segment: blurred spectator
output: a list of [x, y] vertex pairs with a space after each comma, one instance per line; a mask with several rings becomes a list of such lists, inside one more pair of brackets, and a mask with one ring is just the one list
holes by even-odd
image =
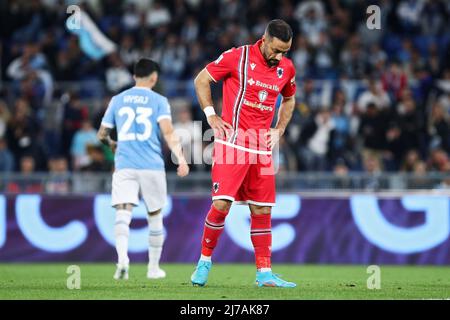
[[315, 86], [315, 82], [309, 79], [304, 82], [304, 83], [303, 87], [299, 88], [299, 92], [298, 94], [300, 103], [304, 105], [304, 109], [305, 108], [310, 112], [317, 112], [322, 106], [322, 98], [320, 94], [320, 92]]
[[0, 138], [4, 137], [4, 136], [6, 132], [8, 123], [11, 115], [10, 114], [7, 104], [2, 100], [0, 100]]
[[134, 64], [139, 58], [141, 55], [137, 47], [134, 39], [132, 35], [131, 34], [127, 34], [123, 36], [120, 47], [119, 54], [121, 59], [127, 68], [132, 68]]
[[397, 16], [399, 19], [400, 25], [404, 33], [414, 33], [418, 31], [420, 24], [420, 16], [426, 0], [401, 0], [397, 8]]
[[369, 155], [363, 160], [364, 170], [367, 174], [367, 176], [363, 177], [361, 181], [362, 185], [360, 187], [365, 190], [376, 191], [381, 189], [385, 186], [385, 182], [380, 178], [382, 169], [380, 159], [377, 157]]
[[140, 25], [142, 20], [141, 14], [138, 9], [135, 3], [130, 2], [126, 4], [123, 15], [122, 16], [121, 23], [124, 28], [127, 32], [134, 31], [139, 28]]
[[196, 20], [194, 16], [190, 15], [185, 20], [182, 28], [180, 34], [182, 42], [183, 41], [186, 43], [192, 43], [196, 44], [195, 40], [196, 41], [198, 37], [200, 31], [200, 27], [197, 20]]
[[384, 70], [385, 64], [388, 58], [387, 54], [386, 53], [379, 45], [380, 44], [373, 44], [370, 48], [370, 53], [368, 57], [368, 63], [370, 71], [372, 78], [380, 78], [382, 73]]
[[333, 57], [333, 53], [332, 49], [331, 44], [327, 35], [325, 32], [321, 32], [319, 36], [319, 45], [315, 48], [314, 53], [314, 60], [316, 68], [314, 76], [321, 78], [334, 78]]
[[399, 128], [401, 132], [401, 138], [403, 150], [416, 149], [421, 149], [423, 138], [424, 126], [423, 117], [421, 117], [417, 109], [416, 102], [410, 97], [403, 101], [402, 105], [398, 111], [398, 122]]
[[448, 153], [450, 152], [450, 133], [449, 114], [445, 112], [443, 108], [440, 103], [436, 103], [433, 107], [431, 113], [429, 126], [428, 131], [431, 138], [431, 145], [439, 147], [443, 149]]
[[374, 80], [370, 80], [369, 83], [368, 90], [364, 91], [360, 96], [357, 103], [359, 112], [364, 113], [367, 109], [368, 104], [374, 104], [377, 108], [377, 109], [381, 110], [389, 108], [390, 104], [390, 100], [387, 94], [379, 84]]
[[133, 79], [132, 75], [129, 71], [124, 63], [119, 57], [118, 55], [114, 54], [109, 56], [110, 67], [107, 68], [105, 76], [106, 76], [106, 85], [109, 91], [113, 93], [116, 93], [131, 86], [133, 83]]
[[402, 163], [401, 170], [403, 172], [410, 173], [415, 171], [416, 169], [416, 165], [420, 162], [424, 163], [420, 160], [420, 156], [417, 150], [409, 150], [406, 154], [404, 158], [403, 165]]
[[170, 34], [167, 39], [166, 45], [162, 48], [160, 62], [161, 66], [166, 72], [162, 74], [162, 78], [173, 80], [179, 79], [184, 70], [187, 56], [186, 48], [180, 43], [178, 37], [174, 34]]
[[430, 171], [435, 172], [446, 172], [450, 171], [450, 163], [448, 154], [443, 150], [441, 149], [434, 149], [433, 151], [432, 149], [428, 162], [428, 167]]
[[156, 0], [154, 0], [152, 5], [147, 12], [146, 21], [146, 23], [149, 28], [153, 28], [168, 24], [170, 23], [171, 17], [169, 10], [164, 6], [162, 1]]
[[338, 161], [334, 167], [333, 172], [335, 176], [334, 183], [333, 187], [336, 189], [350, 189], [354, 187], [351, 177], [349, 175], [349, 169], [343, 161]]
[[308, 66], [310, 62], [311, 57], [310, 55], [306, 38], [300, 35], [296, 39], [294, 45], [294, 49], [292, 53], [292, 59], [294, 64], [296, 68], [296, 76], [302, 78], [308, 74]]
[[5, 139], [1, 137], [0, 138], [0, 172], [3, 173], [12, 172], [14, 169], [14, 159], [13, 155], [8, 149], [7, 143]]
[[428, 189], [432, 187], [433, 185], [433, 181], [427, 175], [427, 170], [426, 163], [423, 161], [417, 161], [414, 165], [412, 177], [409, 179], [409, 183], [406, 187], [410, 189]]
[[35, 76], [42, 84], [44, 88], [44, 94], [42, 103], [46, 105], [50, 103], [53, 95], [53, 79], [49, 71], [47, 70], [48, 66], [46, 57], [40, 50], [39, 44], [31, 41], [24, 46], [22, 55], [11, 62], [7, 69], [7, 73], [10, 78], [16, 81], [20, 81], [32, 78], [29, 77]]
[[331, 155], [333, 160], [340, 158], [345, 157], [348, 150], [349, 141], [350, 135], [350, 120], [344, 113], [344, 109], [345, 101], [340, 101], [335, 103], [332, 109], [332, 120], [334, 124], [334, 133], [333, 140], [331, 146]]
[[298, 170], [297, 166], [297, 162], [295, 153], [286, 141], [285, 137], [283, 135], [280, 139], [278, 149], [278, 156], [274, 158], [277, 159], [275, 166], [275, 169], [278, 165], [278, 172], [284, 172], [286, 173], [296, 171]]
[[347, 44], [341, 52], [340, 61], [342, 72], [347, 78], [356, 79], [362, 79], [366, 76], [367, 70], [368, 58], [365, 50], [362, 48], [359, 37], [355, 35], [348, 40]]
[[444, 1], [438, 0], [429, 0], [424, 2], [420, 15], [421, 32], [425, 35], [435, 36], [445, 31], [445, 21], [448, 21], [449, 17], [448, 13], [446, 9]]
[[20, 160], [20, 170], [21, 176], [17, 180], [9, 182], [6, 187], [6, 192], [13, 193], [39, 193], [45, 191], [39, 179], [35, 179], [31, 176], [35, 171], [35, 162], [32, 156], [25, 155]]
[[32, 155], [35, 159], [41, 157], [41, 147], [42, 147], [38, 141], [39, 126], [35, 119], [27, 101], [23, 99], [18, 99], [15, 103], [13, 111], [7, 129], [6, 136], [10, 150], [14, 153], [16, 159], [20, 159], [25, 155]]
[[70, 157], [70, 152], [72, 141], [74, 135], [81, 127], [82, 122], [88, 118], [88, 113], [87, 106], [85, 106], [76, 94], [64, 94], [61, 98], [61, 102], [64, 107], [64, 112], [62, 128], [62, 152], [65, 156]]
[[401, 96], [407, 85], [407, 80], [405, 72], [402, 69], [400, 65], [397, 61], [390, 62], [390, 64], [386, 72], [382, 76], [382, 81], [384, 90], [389, 94], [392, 99], [399, 99]]
[[296, 18], [299, 23], [299, 28], [302, 33], [307, 36], [308, 43], [314, 47], [320, 45], [320, 34], [326, 30], [327, 26], [323, 4], [319, 1], [313, 0], [309, 1], [300, 2], [296, 9], [294, 14]]
[[45, 191], [50, 194], [67, 194], [70, 190], [70, 185], [68, 173], [68, 164], [67, 160], [63, 157], [56, 157], [55, 158], [51, 158], [48, 162], [49, 176], [46, 182], [45, 187]]
[[370, 158], [377, 163], [377, 167], [381, 169], [381, 160], [384, 152], [387, 148], [386, 133], [388, 125], [385, 114], [377, 108], [377, 106], [373, 103], [369, 103], [366, 110], [363, 114], [359, 128], [359, 135], [362, 140], [363, 146], [362, 154], [364, 163], [366, 164], [368, 158]]
[[75, 133], [73, 138], [71, 148], [72, 164], [74, 170], [78, 170], [83, 167], [89, 164], [90, 160], [88, 153], [88, 146], [93, 145], [100, 145], [96, 135], [96, 131], [89, 120], [84, 120], [81, 125], [81, 128]]
[[90, 172], [110, 172], [112, 169], [112, 165], [106, 160], [103, 148], [101, 145], [87, 145], [87, 151], [89, 158], [89, 163], [81, 167], [81, 171]]
[[329, 110], [323, 109], [307, 124], [307, 128], [304, 129], [302, 139], [305, 143], [305, 147], [301, 150], [301, 156], [307, 171], [323, 171], [327, 170], [326, 160], [330, 150], [330, 146], [332, 143], [332, 134], [334, 133], [335, 125]]

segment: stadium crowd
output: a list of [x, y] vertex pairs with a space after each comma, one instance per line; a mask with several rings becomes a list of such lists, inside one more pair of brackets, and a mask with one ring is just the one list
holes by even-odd
[[[450, 2], [441, 0], [364, 1], [360, 0], [297, 1], [293, 0], [170, 0], [102, 0], [80, 1], [46, 0], [10, 0], [0, 2], [1, 70], [0, 113], [0, 172], [23, 172], [45, 171], [54, 172], [80, 171], [110, 172], [113, 166], [111, 153], [96, 140], [96, 131], [111, 96], [120, 90], [132, 85], [132, 65], [139, 56], [148, 56], [161, 64], [160, 84], [156, 89], [171, 98], [176, 127], [197, 133], [208, 129], [193, 91], [193, 77], [209, 62], [231, 47], [256, 42], [263, 33], [266, 23], [274, 18], [284, 19], [293, 27], [294, 39], [289, 55], [297, 70], [297, 105], [290, 125], [280, 145], [279, 167], [285, 171], [327, 171], [339, 174], [351, 171], [368, 172], [450, 172], [450, 23]], [[101, 59], [92, 59], [82, 51], [78, 37], [66, 29], [67, 7], [77, 3], [91, 18], [107, 38], [116, 44], [116, 50]], [[370, 30], [367, 26], [366, 7], [376, 3], [381, 9], [381, 29]], [[201, 133], [182, 139], [186, 149], [195, 144], [205, 147], [209, 143], [201, 142]], [[220, 108], [221, 87], [216, 85], [216, 106]], [[206, 170], [207, 166], [198, 164], [193, 170]], [[175, 168], [167, 154], [168, 170]], [[195, 120], [204, 121], [201, 126]]]

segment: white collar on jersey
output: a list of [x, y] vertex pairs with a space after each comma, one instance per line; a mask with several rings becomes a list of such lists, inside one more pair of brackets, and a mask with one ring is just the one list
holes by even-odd
[[152, 91], [153, 90], [147, 87], [135, 86], [131, 88], [136, 89], [140, 89]]

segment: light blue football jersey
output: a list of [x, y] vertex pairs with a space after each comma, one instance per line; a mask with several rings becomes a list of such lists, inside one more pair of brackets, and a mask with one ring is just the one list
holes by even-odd
[[158, 122], [162, 119], [167, 118], [171, 118], [171, 113], [168, 99], [150, 89], [142, 87], [134, 87], [120, 93], [112, 98], [102, 120], [102, 125], [109, 128], [117, 127], [117, 147], [115, 155], [115, 169], [141, 169], [164, 170], [164, 161], [162, 153], [161, 134]]

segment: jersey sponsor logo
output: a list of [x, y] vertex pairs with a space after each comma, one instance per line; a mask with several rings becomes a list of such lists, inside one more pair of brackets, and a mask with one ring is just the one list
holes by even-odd
[[251, 63], [250, 66], [252, 70], [254, 70], [256, 66], [256, 64], [255, 63]]
[[278, 78], [279, 78], [281, 79], [283, 75], [284, 71], [284, 69], [280, 67], [277, 67], [277, 74]]
[[250, 107], [260, 109], [262, 111], [273, 111], [273, 107], [271, 106], [263, 105], [262, 103], [258, 103], [249, 101], [246, 99], [245, 98], [243, 104]]
[[278, 92], [280, 91], [280, 88], [275, 84], [269, 84], [262, 82], [258, 80], [255, 81], [253, 78], [250, 78], [247, 82], [248, 84], [252, 86], [255, 85], [262, 88], [275, 91]]
[[268, 95], [267, 91], [263, 90], [261, 90], [260, 92], [259, 90], [258, 96], [261, 103], [265, 101], [266, 100]]
[[149, 99], [147, 96], [129, 95], [125, 95], [123, 99], [124, 103], [130, 103], [143, 104], [147, 104]]

